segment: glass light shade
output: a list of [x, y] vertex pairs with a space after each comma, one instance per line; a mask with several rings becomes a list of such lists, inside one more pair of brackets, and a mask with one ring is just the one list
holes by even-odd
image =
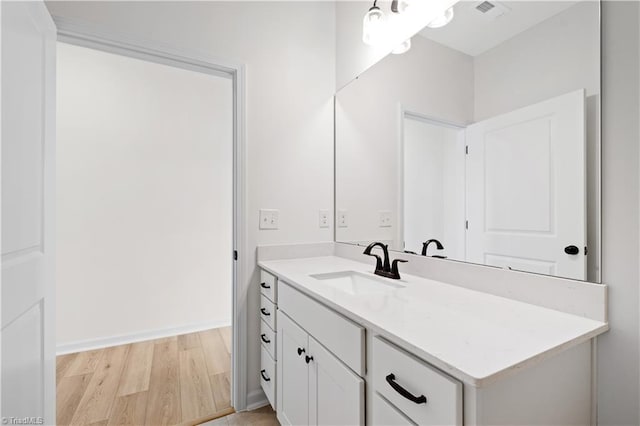
[[385, 30], [385, 16], [381, 9], [375, 6], [374, 5], [365, 15], [363, 21], [363, 42], [368, 45], [375, 46], [382, 44], [384, 42]]
[[448, 9], [443, 13], [443, 14], [432, 21], [428, 24], [427, 23], [427, 27], [432, 28], [440, 28], [450, 23], [454, 16], [454, 12], [453, 7]]
[[409, 38], [403, 42], [398, 46], [394, 49], [392, 51], [393, 54], [402, 54], [410, 50], [411, 46], [411, 39]]

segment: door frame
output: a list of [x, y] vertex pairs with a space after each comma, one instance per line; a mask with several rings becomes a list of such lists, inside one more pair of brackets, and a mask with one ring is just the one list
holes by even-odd
[[233, 248], [237, 253], [237, 260], [233, 262], [232, 309], [232, 359], [231, 400], [232, 406], [238, 411], [246, 410], [247, 403], [247, 316], [241, 284], [247, 283], [250, 272], [247, 264], [248, 254], [246, 204], [247, 206], [246, 173], [245, 93], [245, 68], [243, 64], [233, 62], [210, 56], [205, 52], [173, 46], [158, 42], [135, 37], [95, 25], [59, 17], [52, 16], [57, 28], [58, 41], [70, 44], [194, 71], [232, 79], [233, 89]]
[[[404, 123], [405, 118], [411, 119], [433, 125], [455, 129], [461, 131], [465, 131], [467, 125], [445, 120], [421, 113], [416, 112], [408, 109], [403, 105], [399, 103], [398, 108], [397, 135], [398, 133], [398, 153], [397, 157], [398, 173], [397, 177], [398, 181], [397, 212], [398, 210], [397, 225], [397, 231], [395, 237], [395, 242], [403, 245], [402, 251], [404, 251], [404, 150], [405, 152]], [[465, 210], [466, 208], [466, 195], [465, 197]], [[466, 185], [466, 175], [465, 177], [465, 187]]]

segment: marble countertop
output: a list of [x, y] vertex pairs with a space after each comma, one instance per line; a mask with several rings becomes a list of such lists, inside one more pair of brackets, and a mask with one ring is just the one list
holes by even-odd
[[472, 386], [482, 387], [519, 370], [536, 364], [564, 350], [584, 342], [608, 330], [608, 323], [593, 320], [440, 282], [402, 273], [402, 280], [389, 280], [404, 287], [356, 295], [309, 276], [315, 274], [345, 271], [355, 271], [365, 273], [378, 280], [384, 279], [373, 275], [373, 265], [333, 256], [300, 259], [260, 261], [259, 266], [277, 276], [290, 285], [365, 327], [401, 346], [451, 375]]

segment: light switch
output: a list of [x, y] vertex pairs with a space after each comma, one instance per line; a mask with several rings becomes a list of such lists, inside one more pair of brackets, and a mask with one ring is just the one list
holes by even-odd
[[379, 214], [379, 227], [390, 227], [392, 226], [391, 221], [391, 212], [389, 211], [380, 211]]
[[259, 229], [263, 229], [265, 230], [272, 229], [278, 229], [279, 210], [267, 209], [261, 209], [259, 216]]
[[329, 211], [327, 210], [320, 210], [319, 213], [319, 227], [322, 228], [328, 228], [329, 226]]
[[337, 215], [338, 227], [344, 228], [348, 227], [348, 215], [346, 210], [339, 210]]

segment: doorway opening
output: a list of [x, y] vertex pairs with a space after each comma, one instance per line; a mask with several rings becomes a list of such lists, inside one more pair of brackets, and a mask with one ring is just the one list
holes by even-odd
[[108, 422], [142, 424], [169, 424], [198, 423], [233, 412], [235, 391], [238, 333], [235, 329], [238, 232], [238, 172], [241, 167], [238, 151], [237, 81], [234, 73], [128, 50], [114, 51], [113, 46], [102, 44], [86, 46], [87, 42], [72, 37], [58, 44], [57, 171], [57, 367], [58, 424]]

